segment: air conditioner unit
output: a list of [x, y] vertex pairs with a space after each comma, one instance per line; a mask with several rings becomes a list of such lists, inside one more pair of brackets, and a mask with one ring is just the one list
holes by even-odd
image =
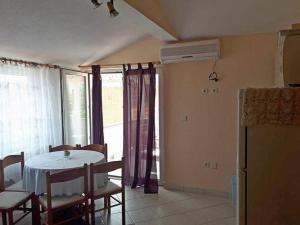
[[201, 41], [193, 42], [189, 42], [174, 44], [168, 44], [161, 47], [160, 55], [161, 61], [163, 64], [174, 63], [203, 60], [216, 59], [220, 58], [220, 42], [217, 38], [212, 40]]

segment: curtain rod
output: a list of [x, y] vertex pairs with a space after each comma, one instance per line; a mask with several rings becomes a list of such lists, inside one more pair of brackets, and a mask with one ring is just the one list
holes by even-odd
[[13, 59], [10, 58], [0, 57], [0, 62], [6, 64], [8, 63], [13, 64], [11, 63], [20, 64], [28, 65], [30, 66], [37, 67], [42, 66], [40, 67], [45, 67], [57, 69], [61, 68], [57, 65], [48, 64], [33, 62], [34, 61], [29, 61]]
[[[131, 65], [136, 65], [137, 67], [138, 63], [125, 63], [123, 64], [114, 64], [100, 65], [102, 69], [103, 68], [114, 68], [118, 67], [116, 68], [120, 67], [122, 68], [124, 64], [126, 65], [130, 64]], [[79, 69], [80, 68], [84, 70], [90, 70], [92, 66], [92, 65], [83, 66], [79, 65]], [[155, 65], [161, 65], [161, 62], [157, 61], [155, 62], [151, 62]], [[149, 62], [142, 62], [144, 63], [140, 63], [143, 65], [148, 65]]]

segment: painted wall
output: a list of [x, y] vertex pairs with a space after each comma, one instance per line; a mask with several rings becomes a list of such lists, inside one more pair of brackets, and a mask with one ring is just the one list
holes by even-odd
[[[275, 34], [227, 37], [221, 39], [221, 59], [217, 63], [216, 69], [220, 76], [220, 83], [208, 83], [208, 75], [211, 71], [213, 63], [208, 61], [169, 65], [164, 66], [164, 76], [165, 130], [166, 164], [166, 184], [172, 186], [185, 186], [195, 188], [211, 189], [226, 192], [230, 191], [230, 177], [235, 174], [236, 166], [237, 132], [237, 93], [239, 88], [252, 87], [267, 87], [273, 85], [275, 66], [276, 38]], [[202, 94], [202, 88], [217, 87], [219, 90], [218, 94]], [[203, 167], [205, 161], [217, 162], [219, 167], [215, 170]], [[187, 115], [188, 120], [184, 121]]]
[[94, 63], [95, 64], [105, 65], [134, 63], [141, 62], [141, 63], [159, 61], [159, 52], [160, 48], [163, 43], [163, 42], [155, 38], [151, 37], [147, 37], [121, 50]]
[[[165, 165], [166, 185], [180, 187], [200, 188], [228, 192], [230, 191], [230, 178], [235, 173], [236, 167], [237, 132], [237, 92], [239, 88], [252, 87], [267, 87], [273, 85], [275, 68], [276, 34], [263, 34], [265, 35], [235, 36], [221, 38], [221, 58], [217, 63], [216, 69], [221, 79], [218, 84], [208, 83], [208, 75], [212, 69], [213, 62], [209, 61], [164, 65], [162, 69], [164, 78], [164, 91]], [[160, 58], [158, 52], [159, 43], [148, 38], [99, 62], [110, 64], [145, 61], [145, 56], [147, 53], [154, 62]], [[202, 94], [202, 88], [215, 87], [219, 89], [219, 94]], [[215, 170], [203, 167], [205, 161], [217, 162], [219, 167]], [[187, 115], [188, 120], [184, 121]], [[152, 48], [149, 43], [153, 43]]]
[[165, 8], [161, 0], [142, 1], [140, 0], [125, 0], [128, 4], [140, 12], [149, 19], [158, 25], [174, 37], [177, 37], [178, 35], [170, 21], [165, 10]]

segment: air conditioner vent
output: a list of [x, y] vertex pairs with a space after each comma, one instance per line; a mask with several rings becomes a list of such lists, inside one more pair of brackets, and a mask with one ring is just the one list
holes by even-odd
[[166, 45], [161, 48], [161, 59], [162, 63], [174, 63], [190, 61], [199, 60], [215, 59], [219, 58], [220, 54], [220, 45], [219, 40], [210, 40], [208, 41], [192, 42], [176, 44], [170, 44]]

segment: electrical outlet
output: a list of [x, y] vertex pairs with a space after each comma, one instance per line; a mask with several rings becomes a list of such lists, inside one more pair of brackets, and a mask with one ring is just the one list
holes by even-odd
[[209, 89], [207, 88], [203, 88], [202, 90], [202, 94], [208, 94], [209, 93]]
[[184, 115], [181, 120], [183, 121], [181, 122], [188, 122], [189, 118], [188, 115]]
[[213, 169], [217, 170], [218, 168], [218, 163], [216, 162], [212, 162], [210, 163], [211, 165], [211, 169]]
[[206, 168], [210, 168], [210, 162], [209, 161], [205, 161], [203, 164], [204, 167]]
[[211, 88], [210, 90], [212, 94], [216, 94], [219, 93], [219, 88], [215, 87], [216, 88]]

